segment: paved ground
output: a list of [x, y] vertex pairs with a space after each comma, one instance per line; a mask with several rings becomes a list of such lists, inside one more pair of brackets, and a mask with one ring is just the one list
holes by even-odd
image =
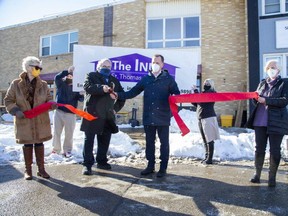
[[[194, 160], [173, 164], [169, 164], [167, 176], [160, 179], [154, 174], [144, 177], [139, 174], [146, 164], [141, 164], [115, 160], [111, 171], [102, 171], [93, 166], [93, 176], [81, 176], [82, 165], [78, 164], [60, 165], [47, 165], [46, 170], [52, 177], [48, 180], [34, 176], [32, 181], [23, 180], [24, 165], [13, 165], [0, 166], [0, 216], [17, 215], [43, 215], [47, 216], [54, 215], [99, 215], [104, 216], [133, 215], [155, 215], [159, 216], [174, 215], [221, 215], [225, 216], [238, 215], [278, 215], [288, 215], [288, 163], [282, 161], [278, 172], [276, 188], [267, 188], [267, 161], [265, 165], [261, 184], [253, 184], [248, 181], [254, 172], [253, 161], [220, 162], [213, 165], [205, 166]], [[140, 130], [130, 136], [138, 142], [143, 141], [143, 132]], [[32, 173], [36, 173], [35, 165]]]
[[0, 215], [103, 215], [201, 215], [288, 215], [288, 185], [287, 166], [281, 166], [278, 175], [276, 188], [267, 188], [267, 165], [264, 171], [262, 183], [256, 185], [248, 182], [253, 173], [252, 162], [235, 162], [223, 163], [207, 166], [200, 165], [198, 161], [190, 164], [170, 164], [168, 170], [169, 174], [161, 180], [153, 174], [147, 177], [141, 177], [139, 174], [142, 168], [132, 165], [113, 165], [112, 171], [103, 171], [93, 167], [93, 176], [81, 176], [82, 167], [80, 164], [47, 166], [47, 170], [52, 177], [48, 180], [36, 177], [31, 181], [23, 180], [23, 166], [0, 166]]

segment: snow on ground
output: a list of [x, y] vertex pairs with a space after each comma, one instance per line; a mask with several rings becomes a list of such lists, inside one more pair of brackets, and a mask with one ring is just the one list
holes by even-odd
[[[202, 139], [198, 129], [198, 122], [195, 111], [181, 110], [179, 113], [182, 118], [191, 131], [190, 133], [182, 137], [179, 129], [173, 117], [171, 120], [170, 135], [170, 155], [174, 157], [183, 158], [191, 158], [200, 159], [204, 157], [204, 151]], [[237, 134], [233, 133], [229, 133], [222, 129], [220, 129], [220, 140], [215, 140], [215, 146], [214, 159], [219, 161], [248, 160], [253, 160], [254, 156], [254, 131], [248, 129], [243, 133]], [[10, 114], [5, 114], [1, 117], [6, 120], [0, 123], [0, 164], [17, 163], [23, 163], [22, 145], [15, 143], [14, 131], [13, 118]], [[120, 131], [119, 133], [112, 135], [109, 151], [109, 158], [115, 160], [124, 161], [128, 158], [138, 158], [145, 162], [145, 149], [136, 143], [125, 133]], [[82, 162], [82, 153], [84, 137], [84, 133], [79, 130], [81, 121], [77, 121], [74, 135], [73, 156], [70, 158], [65, 158], [61, 155], [51, 154], [52, 148], [52, 140], [45, 142], [45, 159], [46, 163], [57, 163], [78, 163]], [[282, 144], [282, 156], [288, 159], [288, 151], [285, 137]], [[156, 143], [157, 151], [155, 153], [159, 155], [159, 148], [160, 144], [157, 138]], [[123, 128], [132, 127], [129, 125], [119, 125], [120, 130]], [[97, 140], [95, 140], [94, 152], [97, 152]], [[268, 146], [266, 157], [269, 157], [269, 148]], [[50, 112], [50, 116], [51, 118], [54, 112]], [[63, 130], [62, 139], [64, 136], [64, 132]]]

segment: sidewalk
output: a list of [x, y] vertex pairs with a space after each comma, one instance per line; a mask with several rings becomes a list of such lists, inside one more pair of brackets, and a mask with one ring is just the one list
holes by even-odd
[[[93, 166], [93, 176], [81, 176], [82, 165], [78, 164], [64, 165], [47, 165], [46, 170], [52, 177], [48, 180], [34, 176], [32, 181], [23, 180], [23, 165], [5, 166], [0, 166], [0, 216], [13, 215], [43, 215], [47, 216], [52, 215], [113, 215], [155, 215], [159, 216], [174, 215], [274, 215], [288, 215], [287, 195], [288, 187], [287, 164], [279, 167], [276, 188], [267, 188], [267, 177], [268, 173], [266, 164], [263, 172], [261, 185], [248, 182], [254, 171], [253, 162], [223, 162], [205, 166], [196, 161], [189, 164], [169, 164], [167, 177], [158, 179], [155, 174], [142, 178], [139, 173], [144, 167], [143, 165], [129, 164], [112, 164], [112, 171], [106, 171], [100, 170]], [[36, 166], [33, 164], [33, 174], [36, 174]]]

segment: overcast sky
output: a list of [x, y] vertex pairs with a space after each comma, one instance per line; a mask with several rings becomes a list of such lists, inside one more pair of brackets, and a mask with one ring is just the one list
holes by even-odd
[[116, 3], [122, 0], [0, 0], [0, 28], [13, 25], [27, 22], [43, 18], [45, 18], [61, 14], [79, 10], [91, 7], [98, 6], [111, 3]]

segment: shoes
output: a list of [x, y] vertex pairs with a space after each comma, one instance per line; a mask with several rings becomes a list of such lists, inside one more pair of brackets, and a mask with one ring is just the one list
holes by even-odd
[[142, 171], [141, 170], [141, 175], [147, 175], [153, 173], [154, 173], [154, 168], [152, 167], [147, 167], [147, 168]]
[[92, 172], [91, 167], [88, 167], [84, 166], [82, 170], [82, 174], [85, 175], [92, 175]]
[[257, 177], [256, 173], [250, 180], [250, 182], [255, 183], [260, 183], [260, 179], [258, 175]]
[[213, 164], [212, 160], [206, 159], [208, 160], [203, 161], [203, 164], [209, 165], [207, 164]]
[[63, 156], [67, 158], [68, 158], [72, 157], [72, 153], [70, 152], [65, 152], [67, 153], [63, 153]]
[[59, 154], [54, 150], [52, 150], [51, 154]]
[[100, 169], [107, 170], [111, 170], [111, 165], [107, 163], [105, 164], [97, 164], [97, 168]]
[[166, 176], [166, 172], [167, 174], [166, 169], [160, 169], [157, 174], [156, 176], [159, 178]]

